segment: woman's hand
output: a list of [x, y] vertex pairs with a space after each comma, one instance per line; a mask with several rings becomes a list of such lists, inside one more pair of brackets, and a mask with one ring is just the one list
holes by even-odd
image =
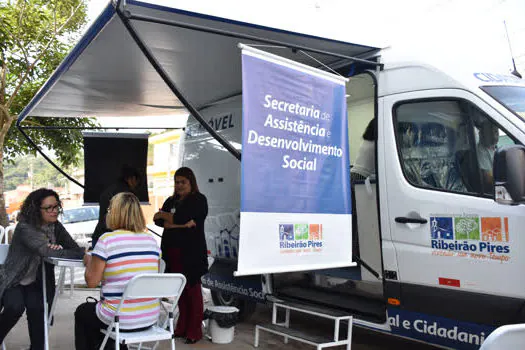
[[159, 211], [155, 213], [153, 219], [155, 220], [162, 219], [162, 216], [163, 212], [161, 211]]
[[170, 217], [172, 214], [167, 212], [159, 211], [156, 214], [155, 212], [153, 219], [156, 220], [161, 219], [169, 221]]
[[186, 228], [191, 228], [196, 227], [196, 224], [194, 220], [192, 220], [188, 221], [186, 224], [182, 225]]
[[64, 248], [61, 245], [57, 244], [49, 244], [47, 245], [50, 249], [55, 250], [60, 250]]

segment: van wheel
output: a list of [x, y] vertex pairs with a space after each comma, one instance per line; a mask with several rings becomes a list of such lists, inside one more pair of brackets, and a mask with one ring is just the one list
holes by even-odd
[[226, 292], [222, 291], [211, 290], [211, 294], [214, 305], [221, 306], [233, 306], [239, 309], [239, 321], [246, 321], [252, 316], [255, 311], [257, 303], [252, 301], [250, 301], [237, 297], [231, 293]]

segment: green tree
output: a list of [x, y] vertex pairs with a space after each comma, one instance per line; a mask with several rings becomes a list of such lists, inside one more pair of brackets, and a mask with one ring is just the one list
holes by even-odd
[[[26, 154], [36, 154], [34, 150], [13, 125], [19, 114], [63, 59], [72, 46], [86, 22], [86, 4], [84, 0], [0, 0], [0, 224], [5, 225], [7, 221], [5, 212], [4, 185], [4, 161], [12, 161], [14, 157]], [[61, 165], [68, 166], [78, 163], [80, 150], [82, 146], [82, 137], [79, 129], [53, 130], [33, 130], [27, 132], [37, 145], [53, 152]], [[87, 118], [42, 118], [34, 117], [23, 123], [38, 126], [46, 126], [53, 125], [73, 127], [95, 126], [94, 120]]]

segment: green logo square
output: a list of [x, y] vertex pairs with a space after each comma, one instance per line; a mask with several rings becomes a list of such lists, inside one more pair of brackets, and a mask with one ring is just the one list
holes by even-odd
[[308, 224], [294, 224], [294, 232], [295, 240], [308, 240], [309, 234]]
[[455, 240], [480, 240], [480, 234], [479, 217], [454, 217], [454, 222]]

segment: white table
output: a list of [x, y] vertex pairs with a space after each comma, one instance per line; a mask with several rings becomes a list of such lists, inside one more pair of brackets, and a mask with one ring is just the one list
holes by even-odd
[[53, 319], [53, 315], [55, 311], [59, 292], [63, 287], [64, 282], [65, 278], [63, 278], [66, 268], [79, 267], [84, 268], [83, 259], [71, 259], [49, 258], [44, 258], [44, 262], [52, 264], [60, 268], [60, 276], [49, 314], [48, 313], [47, 295], [46, 276], [46, 271], [45, 266], [42, 266], [43, 293], [44, 313], [44, 322], [45, 350], [49, 350], [49, 327]]

